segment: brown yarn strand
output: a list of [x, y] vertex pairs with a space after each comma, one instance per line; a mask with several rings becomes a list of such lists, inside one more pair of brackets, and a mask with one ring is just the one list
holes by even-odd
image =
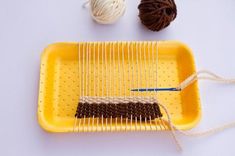
[[176, 18], [177, 14], [177, 8], [175, 3], [174, 0], [141, 0], [141, 2], [138, 7], [139, 11], [139, 17], [143, 25], [144, 25], [149, 29], [153, 31], [159, 31], [170, 25], [171, 22]]
[[77, 118], [83, 118], [85, 115], [88, 119], [94, 116], [96, 118], [100, 118], [103, 114], [103, 118], [120, 118], [121, 116], [124, 118], [129, 118], [127, 119], [135, 118], [140, 121], [139, 117], [146, 118], [146, 120], [150, 120], [150, 116], [152, 120], [153, 119], [162, 117], [162, 114], [159, 107], [158, 103], [140, 103], [142, 102], [133, 103], [135, 102], [121, 103], [116, 104], [112, 103], [91, 103], [87, 102], [85, 103], [79, 102], [75, 116]]

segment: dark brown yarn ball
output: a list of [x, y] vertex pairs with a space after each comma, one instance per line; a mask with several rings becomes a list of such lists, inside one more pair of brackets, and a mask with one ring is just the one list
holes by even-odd
[[141, 2], [138, 7], [139, 11], [139, 16], [142, 23], [143, 24], [149, 29], [153, 31], [159, 31], [164, 28], [168, 26], [171, 22], [172, 21], [176, 18], [177, 14], [177, 9], [174, 0], [141, 0]]

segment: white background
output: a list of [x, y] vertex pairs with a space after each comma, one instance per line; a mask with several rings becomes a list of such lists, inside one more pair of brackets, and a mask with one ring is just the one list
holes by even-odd
[[[230, 129], [218, 134], [212, 136], [200, 138], [191, 138], [179, 135], [178, 136], [185, 150], [181, 153], [178, 152], [169, 132], [97, 133], [67, 134], [55, 134], [47, 133], [39, 127], [37, 120], [37, 104], [39, 75], [40, 55], [45, 46], [51, 43], [61, 41], [95, 41], [118, 40], [179, 40], [184, 42], [192, 48], [198, 69], [209, 69], [217, 73], [226, 77], [235, 77], [235, 0], [177, 0], [178, 11], [178, 15], [175, 21], [166, 29], [160, 32], [152, 32], [147, 30], [139, 23], [137, 6], [140, 1], [132, 0], [127, 0], [127, 9], [123, 18], [114, 25], [107, 26], [99, 25], [92, 21], [87, 9], [82, 8], [83, 0], [0, 0], [0, 120], [0, 155], [36, 155], [40, 156], [53, 155], [59, 156], [66, 155], [123, 155], [144, 155], [148, 156], [155, 155], [213, 155], [235, 155], [235, 128]], [[206, 129], [228, 122], [235, 120], [235, 86], [223, 85], [204, 81], [200, 83], [200, 90], [203, 113], [202, 119], [195, 131]]]

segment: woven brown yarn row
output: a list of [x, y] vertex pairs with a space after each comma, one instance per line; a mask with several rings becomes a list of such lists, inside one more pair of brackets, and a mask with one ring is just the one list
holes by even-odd
[[91, 117], [98, 118], [121, 118], [135, 119], [140, 120], [140, 118], [150, 120], [148, 119], [153, 119], [157, 118], [162, 117], [162, 115], [160, 111], [159, 105], [156, 103], [150, 104], [152, 103], [136, 103], [128, 102], [130, 103], [126, 103], [112, 104], [113, 103], [108, 104], [104, 103], [97, 104], [83, 103], [79, 103], [77, 109], [75, 116], [77, 118], [93, 118]]

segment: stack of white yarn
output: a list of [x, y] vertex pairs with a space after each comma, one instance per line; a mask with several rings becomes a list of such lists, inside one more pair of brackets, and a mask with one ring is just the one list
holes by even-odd
[[92, 18], [97, 22], [101, 24], [111, 24], [117, 21], [120, 17], [124, 15], [126, 6], [125, 5], [125, 0], [89, 0], [88, 2], [90, 6], [91, 14]]

